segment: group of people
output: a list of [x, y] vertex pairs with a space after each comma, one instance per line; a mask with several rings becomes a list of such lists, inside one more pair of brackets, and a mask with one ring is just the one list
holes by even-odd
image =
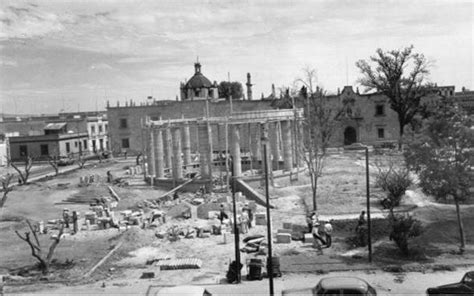
[[[248, 231], [252, 226], [253, 220], [253, 216], [254, 218], [253, 212], [248, 202], [245, 202], [245, 203], [241, 210], [241, 214], [238, 218], [238, 224], [242, 233], [247, 233]], [[228, 214], [227, 214], [223, 203], [220, 206], [220, 210], [218, 216], [218, 218], [221, 222], [221, 224], [226, 224], [226, 220], [230, 219], [229, 218]]]
[[322, 254], [322, 247], [329, 248], [332, 244], [332, 235], [333, 229], [332, 224], [333, 220], [325, 221], [320, 221], [316, 211], [312, 211], [308, 217], [308, 222], [309, 233], [311, 233], [313, 237], [313, 246], [319, 250]]

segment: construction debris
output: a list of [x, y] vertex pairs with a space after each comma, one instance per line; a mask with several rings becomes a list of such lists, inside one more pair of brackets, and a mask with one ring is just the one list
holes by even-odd
[[156, 265], [160, 267], [160, 270], [168, 270], [187, 269], [197, 269], [201, 268], [202, 264], [202, 260], [195, 258], [179, 258], [181, 259], [176, 259], [160, 260]]

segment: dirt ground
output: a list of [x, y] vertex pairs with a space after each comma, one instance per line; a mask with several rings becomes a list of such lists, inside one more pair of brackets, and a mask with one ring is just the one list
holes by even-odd
[[[174, 242], [156, 237], [156, 233], [165, 230], [172, 225], [186, 226], [211, 225], [212, 220], [174, 219], [157, 228], [147, 229], [133, 227], [126, 231], [114, 229], [83, 231], [65, 238], [60, 244], [55, 255], [56, 261], [52, 273], [48, 278], [51, 283], [65, 281], [69, 284], [75, 284], [124, 278], [139, 278], [144, 271], [156, 272], [156, 282], [166, 284], [201, 283], [218, 282], [224, 278], [230, 262], [235, 256], [233, 235], [212, 235], [208, 238], [183, 238]], [[50, 180], [15, 188], [1, 212], [0, 221], [0, 274], [13, 274], [28, 275], [31, 266], [36, 263], [26, 244], [15, 235], [14, 230], [24, 231], [26, 225], [22, 220], [26, 218], [36, 221], [45, 221], [59, 218], [64, 207], [84, 213], [90, 207], [86, 204], [63, 204], [68, 198], [82, 196], [109, 196], [105, 184], [101, 182], [85, 187], [79, 187], [79, 177], [96, 173], [105, 180], [106, 172], [110, 170], [115, 177], [124, 176], [125, 168], [133, 164], [133, 160], [103, 163], [85, 169], [73, 171]], [[455, 259], [474, 261], [474, 249], [469, 245], [464, 256], [454, 254], [458, 243], [456, 216], [454, 206], [435, 203], [415, 188], [404, 199], [402, 203], [416, 206], [413, 215], [422, 221], [425, 228], [423, 235], [413, 241], [412, 245], [419, 256], [406, 261], [450, 263]], [[335, 215], [346, 213], [357, 213], [365, 207], [365, 169], [362, 159], [338, 155], [330, 157], [319, 187], [318, 206], [320, 213]], [[305, 227], [305, 213], [312, 207], [311, 190], [304, 175], [300, 174], [299, 181], [277, 180], [271, 191], [271, 203], [277, 207], [271, 212], [272, 232], [282, 229], [284, 221]], [[297, 260], [297, 256], [325, 260], [345, 260], [349, 262], [366, 254], [366, 248], [355, 248], [348, 239], [354, 234], [355, 221], [335, 221], [333, 247], [324, 250], [324, 255], [317, 255], [316, 250], [300, 241], [293, 241], [288, 244], [273, 244], [273, 255]], [[382, 266], [394, 258], [391, 262], [402, 262], [393, 243], [389, 241], [383, 221], [374, 221], [374, 259]], [[115, 187], [121, 199], [117, 210], [135, 208], [146, 199], [156, 198], [165, 192], [144, 186]], [[155, 264], [146, 265], [147, 261], [162, 258], [198, 258], [202, 260], [201, 269], [160, 271]], [[474, 206], [463, 206], [463, 219], [468, 243], [474, 239]], [[11, 292], [37, 291], [39, 287], [32, 285], [23, 277], [17, 277], [9, 283]], [[124, 244], [87, 279], [82, 276], [121, 242]], [[252, 227], [247, 235], [266, 234], [266, 226]], [[41, 244], [49, 245], [49, 235], [41, 235]], [[242, 263], [256, 255], [242, 253]], [[378, 208], [377, 198], [373, 198], [373, 207]], [[257, 212], [265, 212], [264, 208], [259, 206]]]

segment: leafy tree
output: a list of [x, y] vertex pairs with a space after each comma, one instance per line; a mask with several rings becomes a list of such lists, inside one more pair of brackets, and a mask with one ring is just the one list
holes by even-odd
[[2, 186], [3, 195], [1, 200], [0, 201], [0, 208], [3, 208], [7, 200], [8, 195], [9, 191], [10, 193], [13, 189], [12, 185], [11, 187], [10, 185], [14, 175], [10, 174], [6, 174], [0, 178], [0, 182]]
[[402, 141], [404, 133], [404, 127], [409, 124], [421, 109], [421, 99], [426, 96], [430, 89], [429, 85], [425, 83], [425, 79], [429, 72], [429, 64], [423, 54], [413, 52], [413, 45], [400, 50], [383, 51], [382, 49], [377, 49], [376, 55], [370, 57], [369, 61], [363, 60], [359, 60], [356, 64], [363, 76], [358, 81], [369, 91], [374, 90], [387, 96], [390, 102], [390, 107], [398, 114], [399, 128], [399, 149], [401, 149]]
[[45, 254], [40, 242], [38, 238], [38, 234], [39, 230], [37, 227], [33, 227], [30, 221], [26, 220], [27, 224], [29, 228], [29, 231], [25, 231], [22, 236], [17, 229], [15, 232], [19, 238], [26, 242], [29, 246], [31, 250], [32, 256], [39, 261], [39, 266], [45, 276], [49, 273], [50, 269], [50, 264], [56, 248], [60, 242], [62, 235], [64, 231], [64, 224], [61, 224], [58, 234], [53, 239], [53, 241], [50, 246], [47, 253]]
[[237, 99], [241, 99], [243, 96], [243, 87], [241, 83], [236, 81], [232, 82], [223, 81], [218, 84], [218, 90], [219, 98], [224, 98], [229, 99], [231, 96], [233, 100]]
[[29, 156], [26, 156], [23, 160], [23, 170], [18, 166], [20, 165], [16, 164], [10, 160], [8, 161], [9, 163], [18, 173], [22, 184], [26, 184], [28, 181], [31, 169], [33, 165], [34, 161], [33, 157]]
[[404, 255], [409, 255], [408, 241], [410, 237], [411, 238], [421, 235], [423, 229], [419, 220], [415, 219], [409, 215], [390, 215], [389, 217], [392, 230], [390, 236], [390, 240], [393, 240], [397, 246]]
[[313, 208], [315, 212], [317, 209], [317, 189], [319, 177], [321, 177], [325, 166], [325, 162], [330, 141], [334, 133], [336, 125], [335, 114], [334, 109], [328, 106], [327, 98], [324, 91], [320, 88], [316, 86], [316, 70], [308, 68], [303, 69], [306, 78], [296, 80], [302, 84], [305, 91], [299, 93], [305, 95], [306, 106], [305, 111], [306, 113], [303, 122], [303, 141], [299, 146], [300, 152], [299, 154], [307, 166], [311, 181]]
[[419, 183], [423, 190], [439, 199], [444, 199], [449, 196], [454, 198], [460, 235], [460, 251], [463, 252], [465, 247], [465, 237], [459, 204], [469, 196], [469, 191], [472, 184], [471, 178], [473, 174], [472, 169], [474, 162], [474, 119], [467, 115], [465, 111], [450, 99], [443, 99], [439, 103], [432, 116], [425, 120], [423, 127], [408, 145], [405, 155], [408, 166], [419, 174]]

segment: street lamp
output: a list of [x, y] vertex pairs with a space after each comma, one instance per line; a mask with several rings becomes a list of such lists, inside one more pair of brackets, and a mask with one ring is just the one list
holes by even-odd
[[265, 122], [262, 126], [262, 135], [261, 140], [263, 145], [263, 149], [265, 181], [266, 208], [267, 222], [267, 230], [268, 252], [268, 259], [267, 263], [268, 265], [267, 272], [269, 279], [269, 285], [270, 295], [274, 295], [273, 270], [272, 245], [271, 227], [270, 212], [269, 190], [268, 169], [268, 158], [267, 154], [268, 138], [268, 126]]
[[366, 176], [366, 204], [368, 231], [368, 258], [369, 262], [372, 262], [372, 253], [371, 232], [371, 226], [370, 205], [370, 190], [369, 169], [369, 151], [368, 146], [363, 145], [355, 149], [356, 150], [365, 150], [365, 154]]
[[236, 208], [235, 183], [234, 166], [233, 161], [233, 157], [230, 158], [231, 181], [232, 202], [233, 204], [233, 219], [234, 241], [235, 255], [235, 259], [236, 265], [235, 263], [236, 284], [241, 283], [241, 272], [240, 267], [241, 263], [240, 252], [239, 239], [240, 241], [239, 230], [237, 224], [237, 212]]
[[370, 192], [369, 171], [369, 151], [368, 146], [365, 146], [366, 167], [366, 193], [367, 213], [368, 233], [368, 256], [369, 262], [372, 262], [372, 253], [371, 234], [371, 227], [370, 206]]

